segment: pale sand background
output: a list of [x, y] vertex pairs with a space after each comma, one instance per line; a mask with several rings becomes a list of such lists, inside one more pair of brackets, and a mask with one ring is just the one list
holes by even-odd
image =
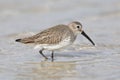
[[[0, 80], [120, 80], [120, 0], [0, 0]], [[34, 33], [40, 32], [42, 30], [54, 25], [63, 23], [66, 24], [72, 21], [77, 20], [81, 22], [82, 22], [84, 29], [86, 32], [93, 40], [97, 45], [96, 47], [93, 47], [89, 41], [82, 36], [80, 35], [76, 41], [72, 46], [61, 51], [57, 51], [55, 57], [55, 62], [50, 62], [50, 60], [46, 61], [44, 61], [40, 54], [39, 56], [38, 50], [33, 50], [32, 47], [29, 47], [22, 44], [16, 43], [13, 41], [17, 38], [26, 36], [31, 35]], [[45, 54], [50, 57], [50, 53], [46, 51]]]

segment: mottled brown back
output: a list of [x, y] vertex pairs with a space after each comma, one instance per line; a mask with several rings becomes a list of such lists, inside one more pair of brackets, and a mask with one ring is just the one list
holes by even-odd
[[20, 43], [21, 42], [27, 44], [28, 43], [43, 44], [56, 44], [60, 42], [60, 41], [68, 36], [71, 36], [71, 33], [73, 35], [72, 31], [71, 31], [67, 25], [57, 25], [57, 26], [50, 28], [39, 33], [33, 36], [26, 38], [21, 39]]

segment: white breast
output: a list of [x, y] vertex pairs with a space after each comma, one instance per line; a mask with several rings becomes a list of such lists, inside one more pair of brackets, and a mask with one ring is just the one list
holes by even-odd
[[71, 39], [72, 38], [68, 37], [66, 38], [59, 43], [54, 45], [46, 44], [42, 44], [36, 45], [34, 49], [42, 49], [43, 48], [47, 50], [54, 50], [62, 48], [67, 46], [71, 44], [72, 44]]

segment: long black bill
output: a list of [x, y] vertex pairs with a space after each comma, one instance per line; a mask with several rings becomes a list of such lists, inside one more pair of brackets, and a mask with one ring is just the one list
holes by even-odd
[[91, 37], [88, 37], [88, 36], [83, 30], [81, 34], [85, 37], [94, 45], [96, 44], [89, 38]]

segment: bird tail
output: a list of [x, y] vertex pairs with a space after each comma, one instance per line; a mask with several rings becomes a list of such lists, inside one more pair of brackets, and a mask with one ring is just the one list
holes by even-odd
[[22, 39], [16, 39], [15, 41], [17, 42], [21, 42]]
[[17, 39], [14, 41], [26, 44], [29, 43], [34, 43], [34, 40], [29, 38], [25, 38], [21, 39]]

